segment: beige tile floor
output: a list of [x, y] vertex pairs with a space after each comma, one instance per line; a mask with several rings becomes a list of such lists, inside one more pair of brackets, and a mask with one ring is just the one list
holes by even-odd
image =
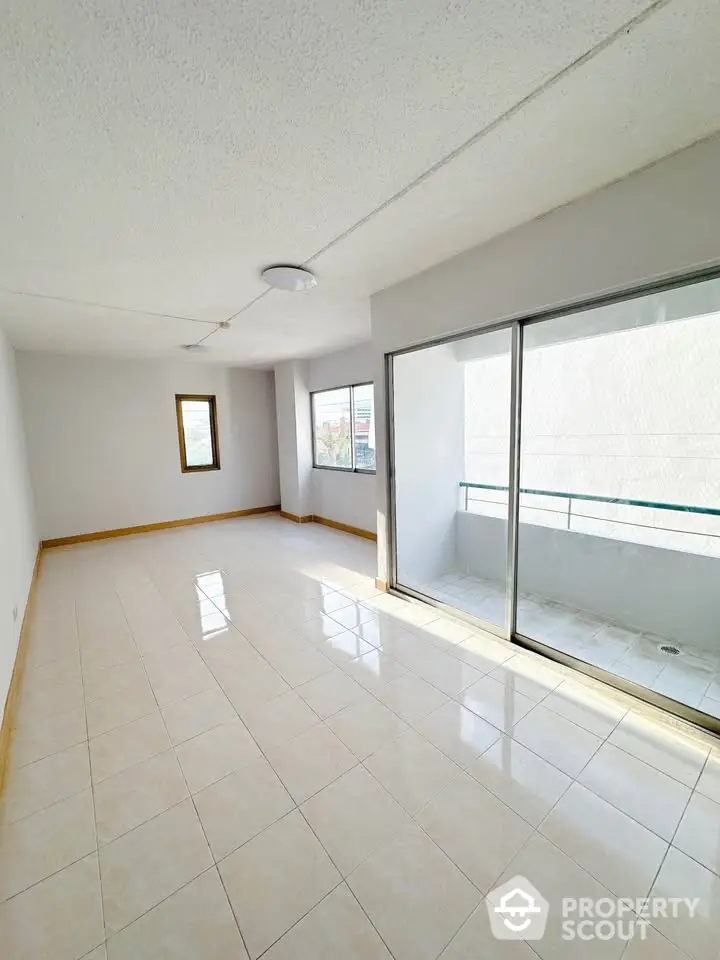
[[[373, 544], [314, 525], [296, 526], [275, 517], [234, 521], [52, 551], [44, 559], [0, 825], [0, 954], [10, 960], [102, 960], [267, 958], [271, 960], [553, 958], [579, 957], [578, 946], [561, 940], [557, 904], [562, 896], [697, 896], [701, 901], [694, 921], [658, 918], [647, 941], [593, 941], [581, 956], [633, 960], [711, 960], [720, 941], [720, 750], [713, 740], [662, 718], [633, 701], [418, 605], [375, 591]], [[525, 875], [552, 902], [548, 932], [531, 945], [493, 940], [483, 899], [491, 888], [517, 874]]]

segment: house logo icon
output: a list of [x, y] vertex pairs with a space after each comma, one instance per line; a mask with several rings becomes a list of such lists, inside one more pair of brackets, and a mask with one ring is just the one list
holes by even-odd
[[496, 938], [504, 940], [540, 940], [544, 934], [549, 910], [549, 903], [525, 877], [517, 876], [487, 894], [486, 902], [492, 931]]

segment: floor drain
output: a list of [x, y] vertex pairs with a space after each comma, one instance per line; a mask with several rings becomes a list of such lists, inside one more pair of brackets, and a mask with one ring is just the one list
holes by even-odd
[[670, 656], [678, 656], [681, 652], [680, 648], [674, 645], [670, 644], [663, 644], [659, 646], [659, 650], [663, 653]]

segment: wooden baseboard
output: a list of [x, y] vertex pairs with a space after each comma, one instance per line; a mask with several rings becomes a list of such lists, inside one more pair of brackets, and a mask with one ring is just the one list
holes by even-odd
[[375, 580], [375, 585], [376, 589], [384, 592], [388, 592], [388, 586], [387, 582], [381, 579], [377, 578]]
[[313, 515], [299, 516], [281, 509], [279, 514], [284, 518], [296, 523], [305, 523], [312, 522], [314, 519]]
[[315, 515], [313, 515], [312, 520], [317, 523], [351, 534], [373, 541], [377, 541], [377, 536], [374, 532]]
[[12, 730], [14, 726], [29, 642], [30, 625], [36, 597], [37, 587], [43, 554], [42, 545], [39, 545], [25, 608], [13, 670], [0, 726], [0, 796], [2, 792], [8, 767]]
[[357, 536], [374, 541], [377, 541], [377, 536], [374, 532], [316, 515], [311, 515], [299, 516], [280, 509], [280, 515], [289, 520], [296, 523], [303, 523], [314, 522]]
[[108, 530], [41, 541], [42, 548], [51, 548], [104, 539], [145, 533], [172, 528], [238, 518], [279, 511], [280, 505], [268, 506], [175, 520]]

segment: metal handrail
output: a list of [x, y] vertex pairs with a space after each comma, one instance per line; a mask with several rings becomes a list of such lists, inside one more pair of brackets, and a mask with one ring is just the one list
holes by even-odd
[[[521, 487], [519, 493], [576, 500], [641, 507], [713, 516], [720, 516], [720, 508], [700, 507], [688, 505], [676, 504], [594, 495], [543, 490]], [[473, 483], [465, 481], [459, 481], [459, 488], [465, 488], [465, 502], [467, 507], [469, 489], [478, 489], [508, 492], [509, 486]]]

